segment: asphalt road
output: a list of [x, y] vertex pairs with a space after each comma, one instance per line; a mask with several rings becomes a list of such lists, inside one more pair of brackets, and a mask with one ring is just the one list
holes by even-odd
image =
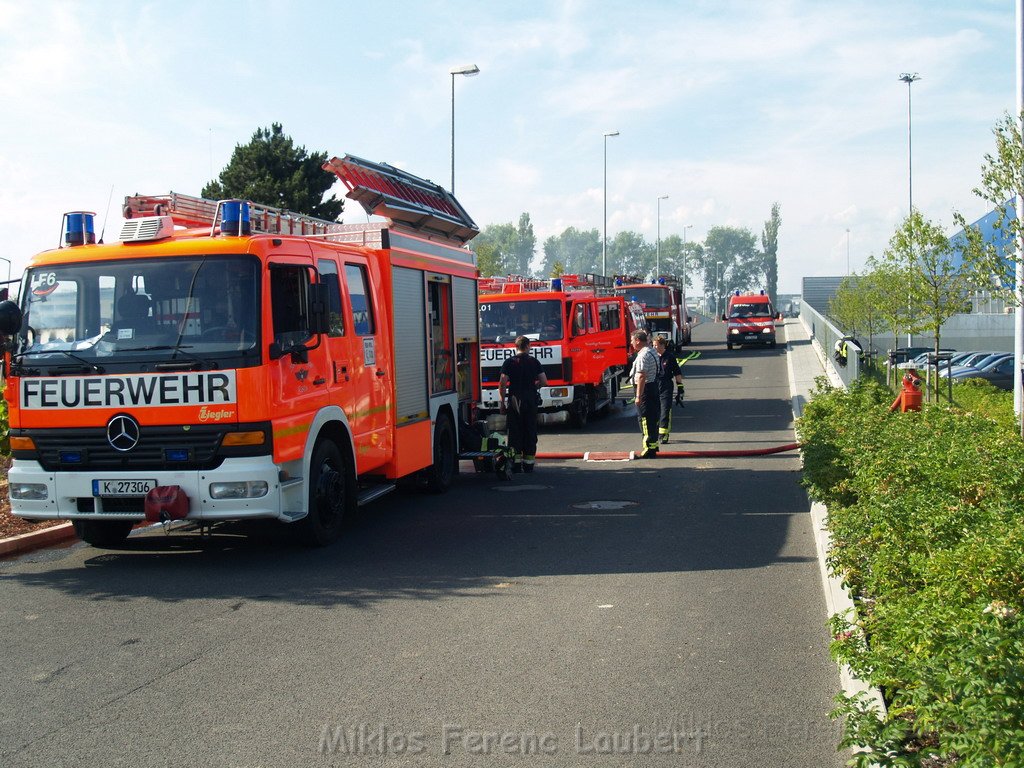
[[[274, 527], [220, 531], [204, 543], [197, 536], [148, 532], [121, 550], [104, 552], [80, 544], [0, 562], [0, 637], [5, 654], [0, 681], [0, 765], [9, 766], [331, 766], [766, 766], [841, 766], [837, 727], [827, 718], [839, 680], [827, 653], [826, 613], [796, 454], [734, 459], [662, 459], [623, 463], [543, 462], [535, 474], [500, 483], [493, 475], [463, 475], [448, 495], [393, 494], [378, 501], [346, 540], [324, 550], [303, 549]], [[686, 364], [687, 405], [676, 413], [674, 448], [690, 450], [772, 446], [794, 441], [784, 348], [725, 351], [720, 324], [698, 327], [693, 348], [703, 356]], [[622, 450], [640, 446], [635, 411], [629, 405], [591, 423], [585, 432], [548, 428], [541, 434], [541, 451]]]

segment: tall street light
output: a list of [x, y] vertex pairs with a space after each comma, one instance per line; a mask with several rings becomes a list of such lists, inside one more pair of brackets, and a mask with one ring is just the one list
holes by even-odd
[[682, 253], [681, 276], [684, 292], [686, 285], [686, 251], [685, 247], [686, 243], [686, 233], [688, 229], [693, 227], [693, 225], [684, 225], [682, 228], [683, 233], [682, 238]]
[[847, 268], [846, 273], [849, 277], [851, 273], [850, 268], [850, 229], [846, 227], [847, 243]]
[[912, 139], [911, 84], [920, 79], [920, 75], [916, 73], [904, 73], [900, 75], [899, 80], [906, 83], [908, 87], [908, 183], [909, 205], [909, 213], [913, 214], [912, 173]]
[[[898, 80], [906, 83], [908, 87], [908, 197], [909, 211], [908, 216], [912, 216], [913, 212], [912, 169], [912, 114], [911, 107], [912, 103], [911, 94], [911, 84], [921, 78], [917, 73], [902, 73]], [[912, 343], [912, 336], [908, 329], [907, 338], [907, 347], [909, 348]], [[908, 311], [910, 302], [908, 296]]]
[[720, 272], [723, 262], [717, 260], [716, 265], [716, 279], [715, 312], [716, 323], [719, 319], [720, 285]]
[[469, 77], [479, 74], [480, 70], [477, 65], [473, 64], [457, 68], [450, 71], [451, 77], [451, 184], [450, 191], [454, 196], [455, 188], [455, 80], [455, 76], [458, 75]]
[[661, 275], [660, 271], [660, 205], [662, 200], [669, 198], [668, 194], [657, 198], [657, 238], [656, 261], [656, 267], [655, 280]]
[[607, 276], [606, 252], [607, 250], [607, 138], [620, 135], [618, 131], [611, 131], [603, 134], [604, 138], [604, 191], [603, 195], [604, 201], [603, 228], [602, 251], [602, 276]]

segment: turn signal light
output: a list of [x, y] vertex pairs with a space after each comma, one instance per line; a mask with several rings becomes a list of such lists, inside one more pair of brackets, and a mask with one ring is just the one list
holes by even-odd
[[12, 436], [10, 439], [10, 446], [11, 450], [26, 451], [35, 450], [36, 447], [32, 438], [27, 436]]
[[251, 446], [264, 444], [266, 437], [265, 433], [261, 431], [251, 431], [247, 432], [234, 432], [226, 434], [222, 443], [223, 446]]

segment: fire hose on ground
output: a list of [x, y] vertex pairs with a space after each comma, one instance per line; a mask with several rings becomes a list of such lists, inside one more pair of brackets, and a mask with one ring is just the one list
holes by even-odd
[[[658, 451], [658, 458], [706, 458], [729, 457], [754, 457], [786, 452], [800, 449], [800, 443], [791, 443], [782, 445], [762, 448], [723, 450]], [[542, 452], [537, 454], [536, 459], [563, 460], [606, 461], [626, 461], [638, 458], [636, 451], [578, 451], [576, 452]]]

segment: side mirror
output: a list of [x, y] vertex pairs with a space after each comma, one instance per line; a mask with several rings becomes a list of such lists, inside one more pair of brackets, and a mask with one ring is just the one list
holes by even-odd
[[323, 283], [309, 284], [308, 293], [309, 315], [309, 330], [314, 334], [323, 334], [329, 332], [329, 299], [328, 286]]
[[727, 316], [724, 312], [721, 317], [721, 318], [723, 321], [727, 321]]
[[21, 328], [23, 320], [23, 316], [20, 307], [14, 302], [10, 300], [0, 301], [0, 335], [11, 336], [17, 333]]

